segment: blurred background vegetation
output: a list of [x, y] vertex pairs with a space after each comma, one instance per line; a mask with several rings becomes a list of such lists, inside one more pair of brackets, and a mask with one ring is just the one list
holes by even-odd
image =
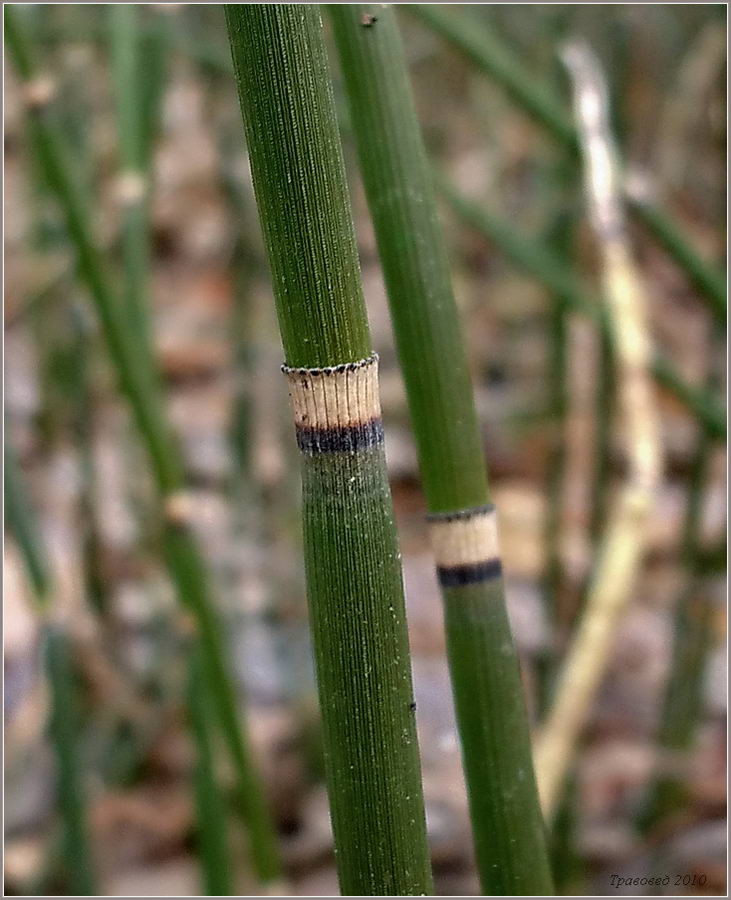
[[[13, 515], [5, 548], [5, 876], [7, 893], [68, 893], [80, 873], [69, 871], [63, 769], [72, 765], [82, 788], [92, 877], [102, 895], [198, 894], [206, 890], [200, 861], [211, 849], [193, 784], [220, 783], [222, 837], [232, 893], [256, 891], [234, 802], [229, 759], [210, 728], [208, 767], [199, 738], [207, 717], [191, 693], [186, 659], [191, 627], [176, 605], [163, 560], [152, 480], [77, 266], [68, 230], [29, 146], [24, 90], [9, 59], [5, 71], [5, 352], [6, 512]], [[148, 326], [171, 420], [182, 443], [193, 523], [212, 571], [231, 664], [279, 833], [288, 885], [296, 895], [336, 893], [306, 616], [299, 525], [299, 481], [268, 273], [259, 232], [221, 7], [174, 4], [137, 7], [130, 19], [102, 5], [36, 5], [16, 10], [56, 91], [52, 106], [111, 278]], [[624, 469], [621, 439], [610, 413], [612, 389], [595, 323], [568, 308], [535, 271], [542, 258], [595, 298], [598, 260], [579, 185], [579, 162], [499, 84], [411, 10], [400, 16], [425, 138], [440, 176], [463, 198], [529, 244], [528, 259], [446, 197], [443, 212], [501, 527], [509, 605], [532, 711], [541, 709], [541, 671], [548, 655], [560, 655], [577, 616], [602, 530], [606, 500]], [[649, 527], [647, 559], [615, 644], [611, 668], [587, 726], [553, 839], [558, 886], [562, 892], [612, 893], [611, 875], [670, 874], [665, 893], [725, 891], [725, 448], [666, 387], [657, 386], [667, 466]], [[613, 126], [629, 185], [651, 193], [712, 272], [724, 271], [726, 238], [726, 21], [722, 5], [442, 6], [442, 14], [507, 46], [530, 84], [558, 95], [570, 115], [569, 86], [556, 52], [566, 38], [583, 37], [600, 58], [611, 92]], [[439, 893], [477, 894], [436, 584], [423, 523], [423, 500], [372, 231], [348, 133], [342, 90], [334, 67], [373, 341], [379, 353], [390, 473], [402, 546], [430, 839]], [[722, 314], [639, 220], [631, 219], [630, 238], [650, 299], [654, 342], [689, 385], [709, 388], [721, 409], [725, 376]], [[67, 659], [46, 646], [35, 597], [40, 591], [68, 636]], [[128, 172], [148, 172], [149, 213], [132, 222], [129, 201], [140, 188]], [[58, 742], [74, 745], [73, 759], [58, 753]], [[58, 696], [60, 666], [70, 694]]]

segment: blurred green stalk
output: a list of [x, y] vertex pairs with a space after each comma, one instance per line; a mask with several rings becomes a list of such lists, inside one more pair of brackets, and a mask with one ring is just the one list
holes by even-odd
[[48, 557], [30, 500], [22, 480], [12, 448], [6, 443], [4, 461], [5, 516], [8, 529], [17, 542], [25, 563], [41, 617], [44, 665], [50, 691], [49, 734], [56, 763], [56, 799], [61, 818], [60, 860], [63, 870], [64, 885], [71, 895], [96, 896], [87, 824], [83, 772], [78, 755], [79, 728], [75, 676], [69, 638], [61, 624], [52, 622], [53, 611], [50, 606], [53, 588]]
[[705, 263], [687, 242], [683, 235], [667, 214], [648, 201], [629, 196], [629, 207], [658, 242], [685, 272], [691, 283], [701, 295], [705, 297], [718, 323], [725, 329], [727, 322], [727, 294], [725, 273], [719, 271]]
[[[569, 391], [569, 308], [563, 295], [555, 294], [551, 296], [549, 312], [548, 402], [551, 430], [551, 443], [548, 456], [545, 487], [546, 497], [546, 512], [544, 526], [545, 560], [543, 583], [546, 615], [549, 632], [547, 644], [537, 661], [537, 709], [540, 717], [548, 707], [556, 665], [557, 639], [561, 623], [561, 602], [564, 584], [564, 576], [561, 541], [563, 534], [563, 513], [566, 478], [566, 424], [570, 400]], [[552, 223], [548, 239], [554, 250], [568, 266], [572, 233], [571, 218], [567, 212], [561, 212]], [[563, 182], [565, 193], [569, 194], [570, 182], [562, 171], [557, 171], [557, 180]]]
[[232, 876], [233, 870], [226, 825], [227, 811], [216, 776], [215, 763], [210, 730], [210, 711], [208, 707], [208, 694], [204, 683], [205, 673], [199, 648], [194, 645], [189, 654], [189, 670], [187, 694], [190, 730], [194, 741], [196, 758], [193, 778], [197, 828], [197, 839], [202, 868], [204, 893], [208, 896], [228, 896], [234, 893]]
[[[707, 434], [700, 432], [690, 469], [686, 511], [679, 551], [680, 558], [687, 570], [687, 582], [677, 599], [674, 613], [673, 647], [668, 680], [663, 700], [657, 739], [660, 767], [652, 781], [637, 822], [643, 832], [648, 832], [668, 816], [682, 808], [688, 800], [687, 777], [681, 768], [692, 748], [703, 709], [703, 681], [712, 637], [713, 603], [705, 593], [702, 535], [704, 494], [711, 464], [713, 446]], [[709, 384], [715, 384], [715, 379], [709, 378]]]
[[[408, 11], [463, 54], [470, 62], [496, 82], [515, 103], [573, 155], [578, 154], [578, 134], [568, 111], [560, 98], [527, 71], [518, 57], [489, 29], [479, 22], [469, 13], [456, 12], [442, 5], [408, 4]], [[687, 275], [720, 324], [725, 327], [727, 311], [726, 287], [723, 275], [701, 258], [665, 213], [648, 202], [628, 197], [631, 207], [648, 229]]]
[[157, 29], [144, 33], [139, 25], [140, 7], [132, 3], [110, 5], [109, 10], [109, 29], [112, 70], [117, 106], [119, 159], [120, 167], [117, 182], [117, 193], [122, 212], [122, 249], [124, 272], [124, 302], [134, 334], [149, 347], [152, 340], [149, 297], [150, 269], [150, 200], [152, 173], [151, 163], [154, 137], [157, 130], [160, 100], [163, 84], [163, 30]]
[[[598, 323], [603, 340], [611, 340], [607, 318], [600, 300], [583, 288], [559, 258], [546, 247], [517, 232], [506, 222], [494, 216], [456, 190], [442, 175], [434, 174], [440, 192], [463, 221], [500, 248], [508, 258], [554, 294], [562, 296], [572, 309], [587, 315]], [[725, 414], [715, 392], [704, 386], [699, 388], [688, 384], [678, 373], [673, 364], [665, 357], [656, 352], [652, 365], [652, 373], [656, 381], [668, 390], [688, 409], [692, 412], [711, 437], [725, 441], [726, 433]]]
[[72, 426], [72, 435], [79, 459], [80, 471], [78, 507], [85, 595], [96, 614], [103, 618], [106, 614], [108, 593], [102, 565], [103, 554], [97, 522], [96, 502], [98, 479], [95, 461], [94, 430], [94, 406], [92, 364], [94, 353], [89, 324], [86, 320], [86, 310], [75, 304], [70, 309], [73, 334], [73, 355], [69, 386], [72, 391], [75, 404]]
[[49, 624], [46, 628], [44, 646], [46, 670], [51, 695], [49, 728], [57, 766], [57, 800], [63, 821], [62, 850], [64, 877], [70, 895], [97, 896], [92, 870], [83, 784], [83, 768], [78, 752], [79, 729], [73, 651], [68, 635], [60, 625]]
[[5, 442], [4, 451], [4, 507], [6, 526], [18, 545], [36, 598], [41, 609], [45, 609], [48, 605], [51, 591], [51, 580], [46, 552], [42, 542], [34, 510], [27, 495], [27, 491], [23, 482], [13, 448]]
[[[402, 45], [393, 11], [380, 5], [336, 5], [328, 7], [333, 23], [361, 167], [387, 288], [393, 325], [416, 438], [427, 506], [439, 529], [460, 530], [495, 513], [490, 504], [483, 449], [463, 337], [453, 293], [447, 253], [439, 223], [431, 175], [412, 98]], [[507, 615], [497, 547], [485, 540], [475, 549], [476, 557], [448, 566], [437, 542], [434, 547], [444, 603], [448, 653], [481, 885], [487, 895], [551, 894], [552, 886], [543, 825], [533, 770], [529, 729], [518, 660]]]
[[[577, 310], [588, 312], [590, 302], [599, 307], [591, 315], [602, 317], [601, 304], [589, 298], [560, 260], [544, 247], [521, 234], [508, 223], [497, 218], [457, 192], [440, 172], [434, 172], [437, 188], [464, 223], [472, 227], [498, 246], [510, 260], [552, 291], [565, 291], [570, 305]], [[653, 369], [655, 379], [664, 387], [674, 394], [679, 401], [695, 415], [714, 437], [724, 441], [726, 433], [724, 410], [712, 393], [691, 386], [680, 376], [672, 362], [661, 356], [656, 356]], [[229, 73], [231, 69], [230, 60], [212, 51], [203, 53], [200, 45], [182, 41], [180, 35], [172, 36], [183, 51], [208, 64], [217, 72]], [[534, 115], [547, 126], [557, 117], [558, 109], [552, 101], [546, 98], [541, 90], [538, 95], [547, 103], [545, 110]], [[418, 17], [436, 16], [441, 20], [445, 14], [438, 6], [410, 5], [409, 10]], [[699, 272], [707, 271], [706, 283], [718, 282], [720, 275], [713, 273], [702, 260]], [[534, 86], [535, 80], [520, 78], [521, 89], [516, 96], [521, 97]], [[603, 352], [610, 353], [607, 325], [602, 321]], [[652, 207], [644, 206], [647, 224], [659, 222], [651, 213]], [[698, 258], [692, 249], [684, 245], [691, 253], [685, 259]], [[544, 108], [540, 99], [537, 104], [538, 109]], [[659, 221], [669, 223], [661, 215]], [[451, 20], [454, 15], [445, 13]], [[669, 241], [670, 230], [666, 229]], [[508, 70], [513, 70], [508, 62]]]
[[39, 75], [15, 8], [5, 7], [5, 37], [28, 102], [30, 136], [49, 184], [65, 216], [68, 232], [77, 254], [79, 270], [97, 310], [112, 360], [150, 458], [153, 478], [158, 489], [165, 516], [163, 539], [165, 559], [182, 603], [195, 617], [205, 661], [204, 665], [213, 704], [237, 772], [239, 802], [249, 829], [253, 867], [264, 884], [278, 879], [280, 869], [276, 837], [247, 738], [239, 720], [238, 700], [228, 669], [207, 572], [189, 523], [189, 501], [178, 447], [166, 418], [154, 362], [145, 344], [130, 327], [129, 319], [108, 277], [106, 261], [93, 240], [90, 213], [81, 196], [60, 133], [49, 117], [48, 103], [52, 99], [55, 86], [49, 79]]
[[[287, 368], [301, 454], [305, 569], [323, 728], [327, 780], [340, 886], [343, 895], [430, 895], [432, 886], [421, 784], [400, 560], [385, 461], [376, 372], [363, 297], [354, 231], [319, 10], [307, 4], [226, 5], [226, 16], [260, 219], [268, 254], [284, 352]], [[297, 402], [307, 397], [307, 412]]]

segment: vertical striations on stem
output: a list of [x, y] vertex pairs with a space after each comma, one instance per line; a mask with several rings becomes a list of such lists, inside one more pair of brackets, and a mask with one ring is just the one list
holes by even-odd
[[226, 5], [226, 16], [246, 133], [257, 203], [270, 263], [298, 443], [302, 458], [304, 538], [307, 588], [324, 733], [326, 771], [341, 890], [348, 895], [418, 895], [432, 892], [420, 775], [400, 561], [385, 463], [376, 364], [370, 341], [341, 150], [319, 12], [313, 5]]
[[553, 891], [531, 756], [529, 729], [518, 662], [505, 607], [495, 508], [490, 503], [482, 444], [464, 342], [452, 288], [448, 258], [438, 219], [432, 179], [411, 95], [407, 69], [393, 10], [379, 5], [329, 6], [346, 87], [363, 178], [375, 230], [418, 449], [422, 480], [430, 513], [429, 530], [444, 602], [448, 652], [482, 889], [489, 894], [547, 894]]

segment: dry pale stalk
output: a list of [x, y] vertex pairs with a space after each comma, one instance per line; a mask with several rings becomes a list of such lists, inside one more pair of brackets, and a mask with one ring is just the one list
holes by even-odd
[[646, 295], [628, 245], [621, 206], [621, 182], [609, 132], [607, 93], [597, 62], [587, 47], [574, 44], [564, 48], [563, 58], [573, 78], [575, 110], [584, 160], [587, 201], [601, 256], [601, 281], [614, 339], [617, 371], [618, 409], [626, 448], [627, 474], [611, 510], [595, 576], [590, 587], [585, 610], [558, 681], [556, 695], [536, 745], [536, 765], [541, 799], [545, 815], [550, 817], [554, 809], [582, 727], [604, 673], [620, 617], [627, 606], [644, 551], [646, 526], [660, 476], [661, 454], [658, 423], [650, 378], [651, 349], [646, 326]]

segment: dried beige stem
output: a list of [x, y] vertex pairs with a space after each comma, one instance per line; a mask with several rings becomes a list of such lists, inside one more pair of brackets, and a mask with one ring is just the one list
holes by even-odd
[[553, 812], [582, 727], [604, 673], [620, 617], [627, 606], [644, 551], [646, 524], [660, 476], [661, 454], [658, 423], [649, 372], [651, 356], [646, 324], [646, 296], [628, 245], [621, 206], [621, 181], [608, 127], [606, 88], [597, 63], [587, 47], [574, 44], [565, 48], [563, 58], [573, 78], [575, 110], [585, 164], [586, 190], [590, 216], [600, 249], [602, 286], [613, 332], [617, 370], [618, 409], [626, 448], [627, 474], [608, 517], [607, 529], [595, 575], [590, 587], [585, 610], [558, 681], [555, 700], [536, 743], [536, 767], [542, 804], [547, 818]]

